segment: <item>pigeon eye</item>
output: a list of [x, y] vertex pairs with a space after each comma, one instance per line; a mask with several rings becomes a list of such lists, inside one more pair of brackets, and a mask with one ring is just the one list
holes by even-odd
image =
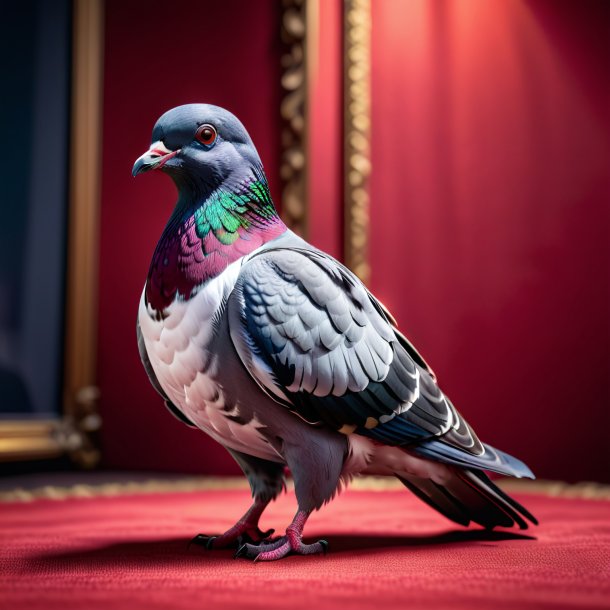
[[195, 139], [206, 146], [211, 146], [215, 141], [217, 137], [217, 131], [212, 125], [208, 124], [202, 124], [198, 129], [195, 135]]

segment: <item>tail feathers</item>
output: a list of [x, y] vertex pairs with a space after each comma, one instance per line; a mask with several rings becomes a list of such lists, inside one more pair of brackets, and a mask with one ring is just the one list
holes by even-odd
[[397, 475], [397, 477], [407, 488], [419, 498], [447, 518], [463, 526], [469, 526], [470, 520], [468, 509], [455, 497], [450, 494], [445, 487], [435, 483], [431, 480], [414, 476], [401, 476]]
[[397, 476], [402, 483], [418, 497], [447, 518], [465, 527], [472, 521], [486, 528], [517, 526], [523, 530], [528, 528], [527, 520], [536, 525], [537, 521], [529, 511], [495, 485], [482, 471], [454, 469], [452, 479], [442, 486], [429, 479], [403, 474]]
[[431, 440], [422, 443], [412, 448], [413, 452], [431, 459], [464, 468], [482, 469], [519, 478], [536, 478], [528, 466], [520, 460], [487, 444], [483, 444], [485, 451], [480, 455], [474, 455], [446, 443], [441, 440]]
[[470, 471], [462, 471], [462, 474], [466, 474], [473, 476], [480, 481], [478, 483], [485, 485], [488, 489], [499, 497], [499, 499], [507, 503], [516, 511], [528, 519], [533, 525], [538, 525], [538, 520], [522, 505], [492, 482], [490, 478], [483, 472], [475, 470]]

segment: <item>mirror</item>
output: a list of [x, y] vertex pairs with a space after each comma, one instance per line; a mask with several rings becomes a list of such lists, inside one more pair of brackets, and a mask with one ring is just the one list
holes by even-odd
[[68, 451], [86, 466], [95, 463], [98, 453], [90, 437], [100, 425], [95, 410], [94, 362], [95, 310], [94, 306], [98, 169], [97, 151], [101, 70], [101, 2], [58, 0], [54, 2], [26, 0], [7, 12], [1, 24], [3, 57], [19, 56], [20, 60], [7, 65], [1, 116], [3, 141], [10, 144], [11, 155], [6, 155], [2, 165], [2, 183], [5, 188], [2, 209], [4, 218], [0, 226], [0, 458], [4, 461], [56, 457]]
[[[99, 171], [103, 25], [103, 0], [62, 0], [56, 3], [27, 0], [1, 26], [7, 41], [17, 43], [29, 62], [28, 73], [9, 73], [8, 124], [4, 127], [12, 142], [22, 142], [3, 183], [12, 184], [3, 204], [9, 222], [2, 223], [0, 277], [0, 460], [18, 460], [58, 456], [68, 452], [84, 465], [92, 466], [99, 457], [94, 438], [101, 423], [96, 411], [97, 389], [95, 385]], [[368, 274], [367, 258], [369, 146], [369, 60], [370, 0], [282, 0], [282, 38], [286, 49], [281, 58], [284, 97], [280, 110], [284, 123], [282, 134], [282, 215], [289, 226], [326, 251], [343, 260], [365, 280]], [[325, 202], [342, 200], [344, 205], [328, 207]]]

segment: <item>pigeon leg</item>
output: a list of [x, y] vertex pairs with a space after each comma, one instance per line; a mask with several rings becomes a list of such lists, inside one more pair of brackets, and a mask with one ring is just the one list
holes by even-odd
[[258, 546], [246, 543], [239, 548], [235, 556], [238, 557], [245, 557], [259, 561], [271, 561], [280, 559], [291, 553], [294, 554], [304, 555], [320, 553], [326, 553], [328, 544], [324, 539], [312, 544], [304, 544], [302, 541], [302, 535], [304, 527], [310, 513], [299, 509], [296, 514], [292, 522], [288, 527], [286, 531], [286, 535], [270, 543], [264, 543]]
[[238, 522], [223, 534], [216, 536], [208, 536], [200, 533], [191, 540], [191, 544], [195, 544], [205, 546], [208, 550], [228, 548], [238, 543], [238, 545], [246, 541], [255, 542], [259, 542], [268, 538], [274, 533], [273, 529], [263, 532], [258, 525], [259, 520], [264, 510], [269, 503], [269, 499], [265, 501], [257, 498], [247, 512], [240, 518]]

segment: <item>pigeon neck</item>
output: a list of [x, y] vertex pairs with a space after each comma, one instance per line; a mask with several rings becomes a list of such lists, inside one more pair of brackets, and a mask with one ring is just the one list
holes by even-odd
[[222, 273], [229, 265], [285, 232], [287, 228], [279, 217], [273, 205], [264, 174], [243, 181], [237, 186], [222, 185], [213, 191], [204, 199], [193, 203], [180, 199], [164, 231], [153, 256], [147, 280], [145, 293], [147, 302], [157, 312], [162, 313], [177, 297], [188, 301], [204, 283]]

